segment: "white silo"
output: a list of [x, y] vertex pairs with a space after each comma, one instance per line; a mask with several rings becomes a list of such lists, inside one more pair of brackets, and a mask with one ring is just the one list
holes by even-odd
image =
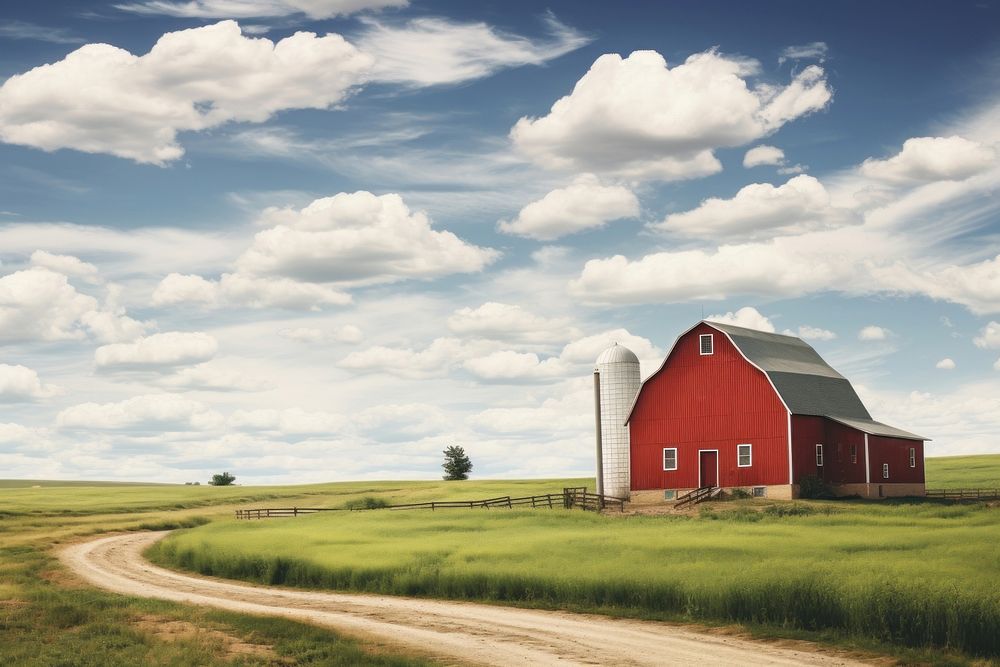
[[624, 423], [640, 385], [640, 365], [637, 356], [627, 348], [615, 343], [598, 357], [595, 367], [595, 412], [600, 426], [597, 434], [598, 460], [598, 493], [621, 498], [628, 498], [630, 494], [630, 443], [628, 427]]

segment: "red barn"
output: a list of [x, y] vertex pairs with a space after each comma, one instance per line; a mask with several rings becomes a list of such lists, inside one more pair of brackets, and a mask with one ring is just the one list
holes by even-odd
[[745, 489], [754, 495], [781, 498], [797, 498], [800, 479], [817, 475], [838, 494], [876, 497], [924, 495], [924, 438], [873, 420], [849, 381], [826, 363], [812, 347], [799, 338], [704, 321], [680, 335], [659, 369], [642, 383], [627, 419], [630, 441], [630, 487], [633, 502], [663, 502], [685, 491], [706, 486]]

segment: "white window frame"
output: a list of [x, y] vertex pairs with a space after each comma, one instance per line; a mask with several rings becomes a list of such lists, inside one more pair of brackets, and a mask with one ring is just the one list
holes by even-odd
[[857, 444], [850, 444], [850, 459], [852, 464], [857, 464]]
[[[737, 467], [743, 468], [752, 467], [752, 443], [742, 443], [737, 445]], [[740, 463], [741, 456], [740, 449], [744, 447], [748, 448], [748, 463], [744, 464]]]
[[914, 468], [916, 467], [916, 447], [909, 447], [909, 467]]
[[816, 463], [817, 467], [824, 467], [824, 453], [823, 444], [817, 443], [816, 446]]
[[[709, 333], [710, 334], [699, 334], [699, 352], [701, 356], [709, 356], [714, 354], [714, 335]], [[709, 344], [709, 351], [705, 353], [703, 342], [707, 337]]]
[[889, 479], [889, 464], [887, 463], [883, 463], [882, 466], [882, 475], [883, 479]]
[[[664, 447], [663, 450], [663, 471], [674, 471], [678, 469], [677, 447]], [[666, 458], [666, 454], [669, 450], [673, 452], [673, 467], [669, 468], [667, 466]]]

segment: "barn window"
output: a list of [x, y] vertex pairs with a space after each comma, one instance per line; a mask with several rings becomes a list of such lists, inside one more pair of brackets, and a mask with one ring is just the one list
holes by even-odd
[[888, 479], [889, 477], [889, 464], [885, 462], [882, 466], [882, 475], [884, 479]]
[[824, 465], [823, 444], [816, 444], [816, 463], [817, 467], [821, 467]]
[[664, 471], [677, 470], [677, 448], [663, 448], [663, 467]]
[[910, 447], [909, 450], [909, 465], [912, 469], [916, 467], [916, 451], [914, 447]]
[[850, 459], [852, 464], [857, 464], [857, 444], [852, 444], [850, 448]]
[[711, 355], [714, 353], [713, 334], [703, 334], [699, 336], [700, 354], [703, 355]]
[[751, 467], [752, 463], [752, 444], [740, 444], [737, 446], [738, 462], [738, 467]]
[[759, 486], [752, 488], [752, 497], [766, 497], [766, 487]]

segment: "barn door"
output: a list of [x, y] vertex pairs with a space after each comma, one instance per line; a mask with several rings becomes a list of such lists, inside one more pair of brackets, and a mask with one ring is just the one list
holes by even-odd
[[718, 451], [699, 451], [699, 458], [700, 464], [699, 479], [700, 481], [699, 486], [718, 486]]

